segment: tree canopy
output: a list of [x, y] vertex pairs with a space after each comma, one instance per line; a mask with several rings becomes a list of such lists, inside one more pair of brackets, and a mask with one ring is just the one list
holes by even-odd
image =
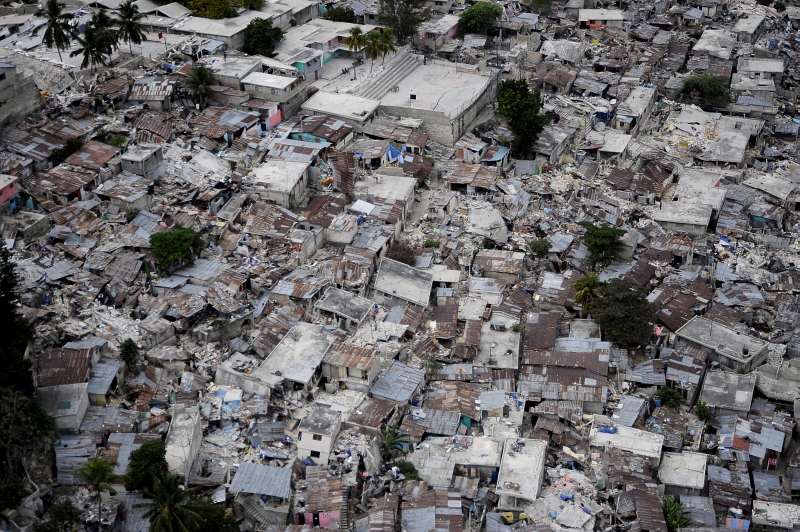
[[189, 505], [192, 511], [196, 513], [199, 517], [199, 524], [192, 532], [239, 532], [239, 527], [234, 518], [227, 514], [226, 510], [224, 505], [216, 504], [206, 500], [194, 500]]
[[212, 71], [205, 65], [194, 65], [190, 74], [186, 79], [185, 85], [191, 92], [196, 103], [203, 107], [208, 100], [214, 98], [214, 93], [211, 87], [218, 84], [218, 82]]
[[139, 349], [137, 345], [131, 338], [127, 338], [120, 346], [120, 356], [129, 366], [133, 364], [137, 357], [139, 352]]
[[540, 113], [541, 103], [541, 97], [539, 91], [530, 91], [525, 80], [506, 80], [501, 84], [498, 99], [497, 115], [505, 119], [514, 137], [511, 147], [517, 158], [525, 158], [530, 154], [539, 136], [547, 123], [547, 117]]
[[725, 76], [713, 74], [702, 74], [689, 77], [684, 81], [680, 91], [678, 97], [695, 103], [705, 110], [710, 110], [724, 108], [731, 104], [733, 100], [731, 95], [729, 78]]
[[[42, 441], [53, 429], [53, 421], [32, 398], [21, 391], [2, 386], [0, 390], [0, 509], [15, 507], [23, 497], [23, 487], [20, 479], [26, 475], [22, 462], [22, 458], [29, 458], [37, 449], [41, 449]], [[6, 372], [0, 372], [6, 378]]]
[[37, 26], [32, 33], [35, 35], [44, 27], [44, 32], [42, 42], [49, 48], [56, 48], [59, 55], [59, 60], [63, 62], [61, 50], [69, 48], [70, 32], [71, 28], [69, 23], [72, 19], [72, 15], [64, 12], [65, 4], [58, 2], [58, 0], [47, 0], [35, 13], [35, 17], [46, 19], [47, 23], [42, 26]]
[[177, 261], [184, 259], [190, 259], [199, 254], [206, 244], [200, 236], [187, 229], [179, 228], [170, 231], [155, 233], [150, 236], [150, 241], [151, 247], [162, 269], [167, 269]]
[[407, 39], [415, 34], [420, 24], [426, 20], [430, 14], [430, 9], [426, 7], [426, 0], [379, 0], [378, 6], [379, 10], [379, 23], [391, 29], [397, 37], [401, 40]]
[[6, 247], [4, 241], [0, 241], [0, 323], [4, 324], [4, 331], [3, 340], [0, 344], [0, 365], [3, 369], [0, 373], [0, 387], [12, 388], [21, 392], [28, 397], [34, 393], [34, 385], [31, 370], [32, 362], [24, 357], [28, 344], [34, 337], [34, 332], [29, 322], [18, 313], [19, 295], [17, 291], [17, 277], [11, 257], [11, 253]]
[[188, 6], [192, 11], [193, 16], [208, 18], [213, 19], [231, 18], [238, 15], [236, 8], [231, 4], [229, 0], [189, 0]]
[[348, 7], [336, 7], [328, 10], [323, 16], [325, 19], [337, 22], [342, 22], [354, 24], [357, 23], [357, 18], [354, 10]]
[[153, 492], [145, 492], [146, 501], [135, 506], [146, 509], [144, 515], [151, 523], [151, 532], [193, 532], [199, 529], [201, 517], [193, 506], [193, 497], [198, 488], [183, 489], [181, 485], [181, 479], [174, 475], [167, 474], [155, 479]]
[[656, 319], [655, 307], [646, 299], [647, 292], [636, 287], [631, 282], [614, 279], [599, 290], [599, 296], [591, 302], [592, 316], [598, 323], [605, 338], [615, 342], [626, 348], [646, 343], [653, 333], [653, 325]]
[[605, 262], [607, 259], [620, 251], [624, 245], [621, 239], [626, 233], [626, 231], [612, 226], [607, 223], [597, 226], [589, 222], [580, 222], [580, 225], [587, 231], [584, 235], [584, 242], [588, 249], [593, 260]]
[[257, 18], [250, 21], [247, 27], [244, 47], [244, 51], [249, 54], [255, 54], [262, 55], [266, 57], [274, 57], [275, 54], [274, 49], [283, 37], [283, 31], [279, 28], [273, 27], [272, 20], [268, 19]]
[[546, 256], [549, 252], [553, 244], [546, 238], [541, 238], [532, 241], [528, 244], [530, 249], [533, 254], [540, 258]]
[[35, 532], [72, 532], [73, 528], [81, 522], [81, 513], [68, 498], [54, 504], [47, 510], [43, 521], [38, 524]]
[[408, 265], [413, 265], [415, 260], [415, 249], [407, 243], [400, 241], [396, 241], [391, 246], [387, 255], [389, 258]]
[[129, 471], [125, 484], [127, 490], [153, 491], [155, 479], [168, 473], [168, 465], [165, 459], [166, 451], [164, 443], [160, 438], [146, 442], [139, 448], [132, 452], [130, 456]]
[[462, 12], [459, 17], [462, 30], [468, 32], [478, 32], [483, 33], [494, 24], [499, 19], [503, 12], [502, 7], [498, 4], [483, 1], [479, 1]]

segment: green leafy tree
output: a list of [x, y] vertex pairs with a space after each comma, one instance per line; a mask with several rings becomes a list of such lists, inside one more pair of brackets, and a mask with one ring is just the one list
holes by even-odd
[[543, 257], [547, 256], [553, 244], [546, 238], [541, 238], [531, 241], [529, 244], [529, 248], [534, 255], [539, 259]]
[[114, 134], [108, 142], [111, 145], [118, 148], [122, 148], [126, 144], [127, 140], [127, 136], [120, 134]]
[[195, 65], [190, 74], [186, 79], [184, 83], [187, 89], [191, 91], [194, 99], [202, 108], [208, 101], [214, 97], [214, 93], [211, 87], [217, 85], [218, 81], [209, 68], [204, 65]]
[[208, 18], [213, 19], [232, 18], [237, 16], [238, 12], [229, 0], [188, 0], [188, 6], [192, 11], [193, 16]]
[[69, 156], [76, 152], [82, 148], [84, 144], [84, 142], [81, 138], [77, 137], [70, 137], [66, 139], [65, 144], [66, 155]]
[[393, 426], [389, 426], [380, 432], [381, 442], [382, 446], [387, 458], [387, 461], [391, 461], [400, 445], [408, 441], [408, 436], [404, 434], [399, 433], [397, 428]]
[[417, 469], [415, 465], [411, 462], [404, 460], [397, 460], [392, 464], [397, 467], [407, 480], [421, 480]]
[[80, 68], [84, 69], [89, 67], [91, 72], [93, 73], [96, 65], [105, 65], [107, 61], [108, 57], [106, 50], [107, 43], [104, 43], [101, 39], [100, 34], [91, 23], [86, 28], [82, 36], [75, 36], [80, 46], [70, 53], [70, 57], [82, 56], [82, 60]]
[[67, 49], [69, 45], [71, 31], [70, 22], [73, 15], [64, 13], [65, 4], [58, 2], [58, 0], [46, 0], [41, 8], [35, 12], [35, 16], [41, 18], [46, 19], [46, 25], [37, 27], [33, 32], [34, 36], [44, 27], [43, 42], [48, 48], [56, 48], [59, 56], [59, 60], [63, 62], [61, 51]]
[[14, 263], [11, 258], [11, 252], [6, 246], [4, 241], [0, 241], [0, 323], [4, 324], [3, 340], [0, 344], [0, 387], [9, 388], [19, 391], [28, 396], [32, 395], [34, 391], [33, 377], [31, 372], [32, 362], [24, 357], [29, 343], [34, 337], [34, 331], [28, 321], [19, 314], [18, 309], [19, 300], [18, 281]]
[[479, 1], [462, 12], [459, 16], [461, 27], [463, 31], [485, 33], [487, 29], [493, 26], [501, 16], [503, 12], [502, 7], [498, 4], [483, 1]]
[[501, 84], [498, 99], [497, 115], [505, 119], [509, 128], [514, 135], [511, 147], [517, 158], [524, 158], [529, 155], [536, 141], [547, 123], [547, 117], [540, 113], [541, 103], [541, 97], [539, 91], [530, 91], [525, 80], [506, 80]]
[[367, 35], [363, 33], [361, 27], [356, 26], [351, 28], [348, 36], [343, 39], [343, 42], [354, 55], [354, 60], [353, 73], [355, 79], [356, 64], [355, 60], [357, 59], [358, 55], [365, 47], [368, 41]]
[[354, 24], [357, 23], [357, 18], [353, 9], [346, 7], [336, 7], [329, 10], [322, 16], [327, 20], [338, 22], [342, 22]]
[[441, 242], [438, 240], [429, 240], [431, 239], [424, 241], [424, 247], [427, 248], [438, 248], [441, 246]]
[[146, 442], [140, 447], [131, 453], [130, 460], [129, 472], [127, 476], [125, 485], [127, 490], [139, 490], [152, 492], [154, 489], [155, 480], [167, 474], [169, 470], [165, 457], [166, 451], [164, 442], [160, 439], [157, 439]]
[[221, 504], [215, 504], [206, 500], [195, 500], [188, 504], [191, 510], [198, 514], [200, 523], [194, 532], [239, 532], [239, 527], [234, 518], [227, 514], [225, 506]]
[[47, 511], [43, 520], [36, 528], [36, 532], [72, 532], [73, 528], [81, 522], [81, 513], [73, 504], [69, 499], [64, 500], [53, 504]]
[[602, 287], [607, 284], [599, 280], [597, 273], [589, 273], [574, 281], [573, 288], [575, 291], [574, 302], [581, 306], [581, 317], [584, 311], [588, 312], [592, 303], [598, 296]]
[[729, 77], [715, 74], [702, 74], [687, 78], [684, 82], [678, 95], [678, 98], [690, 101], [695, 103], [705, 110], [709, 110], [725, 108], [733, 102], [730, 90], [730, 82]]
[[656, 393], [655, 397], [661, 401], [665, 405], [669, 407], [674, 409], [679, 407], [682, 403], [683, 399], [680, 393], [667, 387], [663, 387]]
[[383, 41], [379, 32], [373, 31], [366, 35], [366, 41], [363, 50], [365, 57], [371, 60], [370, 72], [371, 74], [374, 66], [375, 59], [381, 57], [383, 50]]
[[381, 48], [382, 66], [385, 62], [385, 59], [387, 55], [397, 52], [397, 46], [396, 37], [393, 31], [389, 29], [384, 28], [380, 33]]
[[588, 249], [593, 260], [605, 262], [609, 258], [620, 252], [624, 245], [621, 239], [626, 233], [625, 230], [619, 229], [604, 222], [600, 227], [589, 222], [580, 222], [580, 224], [586, 231], [584, 237], [584, 242]]
[[387, 255], [389, 258], [408, 265], [413, 265], [415, 261], [415, 251], [413, 247], [404, 242], [396, 241], [391, 246]]
[[435, 358], [432, 357], [425, 360], [422, 364], [422, 368], [425, 372], [428, 377], [429, 378], [439, 372], [444, 367], [443, 363]]
[[150, 245], [162, 269], [166, 269], [172, 266], [176, 262], [185, 259], [191, 259], [199, 254], [203, 249], [206, 244], [200, 236], [187, 229], [179, 228], [170, 231], [155, 233], [150, 236]]
[[132, 49], [133, 44], [141, 45], [141, 42], [146, 40], [146, 35], [142, 21], [146, 18], [147, 14], [139, 12], [139, 7], [130, 0], [126, 0], [117, 8], [116, 19], [116, 24], [118, 28], [118, 38], [128, 42], [130, 53], [133, 54]]
[[406, 40], [415, 34], [420, 24], [426, 20], [430, 14], [430, 9], [426, 7], [426, 0], [379, 0], [378, 6], [379, 12], [379, 24], [392, 30], [399, 40]]
[[115, 496], [116, 492], [110, 484], [122, 477], [113, 473], [114, 464], [102, 458], [92, 458], [73, 471], [75, 475], [83, 480], [89, 486], [91, 490], [96, 492], [98, 497], [98, 515], [100, 514], [102, 501], [101, 492], [106, 491]]
[[774, 9], [779, 12], [783, 12], [786, 11], [786, 6], [783, 2], [778, 1], [774, 3]]
[[119, 39], [119, 34], [116, 26], [118, 19], [112, 19], [105, 10], [101, 10], [95, 11], [89, 24], [93, 29], [100, 49], [105, 56], [109, 58], [118, 47]]
[[708, 418], [709, 414], [709, 409], [707, 404], [703, 401], [699, 401], [696, 405], [696, 414], [698, 418], [702, 421], [704, 421]]
[[[28, 459], [42, 447], [42, 440], [50, 434], [53, 429], [53, 421], [35, 401], [23, 390], [28, 384], [20, 381], [15, 389], [6, 385], [0, 389], [0, 509], [16, 507], [24, 495], [23, 485], [21, 479], [26, 475], [22, 459]], [[18, 376], [22, 380], [27, 377], [32, 391], [33, 385], [29, 373]], [[9, 373], [4, 365], [4, 371], [0, 372], [5, 382]], [[7, 334], [14, 332], [12, 326], [7, 328]], [[3, 284], [2, 276], [0, 276], [0, 291]], [[0, 307], [5, 305], [0, 301]]]
[[681, 529], [690, 526], [691, 520], [688, 516], [684, 514], [680, 503], [676, 501], [671, 497], [668, 496], [663, 499], [663, 509], [666, 522], [669, 532], [676, 532]]
[[148, 518], [151, 524], [150, 532], [194, 532], [200, 527], [201, 517], [193, 506], [194, 501], [193, 496], [198, 488], [184, 490], [181, 485], [181, 479], [174, 475], [166, 474], [155, 479], [153, 492], [145, 491], [145, 497], [150, 500], [137, 504], [136, 507], [147, 509], [143, 516]]
[[256, 18], [249, 23], [246, 32], [246, 37], [244, 47], [244, 51], [249, 54], [256, 54], [274, 58], [275, 54], [274, 49], [283, 37], [283, 31], [279, 28], [273, 27], [271, 20], [267, 19]]
[[136, 359], [139, 353], [139, 349], [137, 345], [131, 338], [128, 338], [120, 344], [120, 356], [123, 361], [130, 366], [132, 366]]
[[600, 289], [600, 294], [591, 304], [593, 318], [598, 322], [606, 339], [613, 341], [626, 348], [646, 343], [652, 335], [656, 317], [655, 308], [646, 298], [648, 294], [629, 282], [618, 279], [614, 279]]

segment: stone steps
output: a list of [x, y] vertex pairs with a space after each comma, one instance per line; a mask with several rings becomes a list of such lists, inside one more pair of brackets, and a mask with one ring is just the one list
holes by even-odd
[[378, 100], [383, 97], [396, 86], [410, 73], [420, 64], [419, 56], [412, 54], [407, 54], [399, 55], [380, 75], [363, 87], [360, 92], [359, 96]]

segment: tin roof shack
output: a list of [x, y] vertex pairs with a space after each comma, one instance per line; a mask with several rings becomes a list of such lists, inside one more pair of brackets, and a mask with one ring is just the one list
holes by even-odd
[[429, 303], [433, 282], [432, 275], [400, 262], [384, 257], [381, 261], [374, 285], [375, 292], [373, 297], [375, 302], [386, 307], [391, 307], [408, 302], [423, 311]]
[[368, 347], [362, 347], [336, 342], [324, 357], [322, 363], [322, 376], [328, 380], [325, 387], [328, 393], [334, 393], [339, 389], [345, 389], [368, 392], [377, 379], [382, 369], [381, 359], [378, 352]]
[[96, 188], [94, 192], [98, 198], [104, 201], [108, 201], [112, 204], [118, 206], [124, 212], [135, 210], [139, 211], [148, 209], [149, 203], [148, 189], [154, 182], [150, 179], [124, 171], [112, 178], [106, 181]]
[[242, 80], [243, 89], [250, 93], [251, 97], [271, 102], [278, 102], [280, 111], [284, 119], [294, 116], [302, 105], [308, 98], [308, 86], [303, 78], [284, 77], [260, 72], [252, 72]]
[[470, 133], [466, 133], [455, 143], [455, 147], [457, 150], [457, 157], [463, 160], [464, 163], [471, 164], [479, 164], [481, 159], [488, 149], [489, 145]]
[[235, 501], [242, 505], [246, 513], [262, 524], [286, 525], [291, 508], [290, 500], [292, 493], [291, 481], [292, 477], [292, 469], [274, 467], [256, 463], [244, 462], [238, 466], [235, 475], [230, 485], [229, 491], [236, 494]]
[[696, 316], [676, 332], [677, 338], [692, 347], [698, 348], [709, 352], [708, 360], [719, 364], [735, 371], [742, 369], [748, 372], [759, 366], [766, 360], [768, 353], [768, 342], [741, 333], [726, 326], [703, 317]]
[[658, 473], [658, 477], [665, 486], [665, 493], [674, 497], [686, 495], [700, 495], [705, 486], [707, 461], [707, 455], [702, 453], [687, 452], [677, 453], [668, 452], [663, 454]]
[[25, 184], [28, 191], [41, 198], [46, 198], [62, 205], [67, 205], [74, 202], [92, 198], [92, 190], [99, 181], [99, 177], [97, 172], [62, 164], [37, 177], [28, 180]]
[[293, 208], [303, 202], [307, 192], [309, 162], [296, 162], [273, 160], [267, 160], [260, 165], [252, 169], [243, 180], [242, 187], [245, 192], [258, 195], [261, 199], [273, 201], [286, 208]]
[[298, 322], [281, 340], [264, 361], [258, 369], [251, 372], [255, 376], [265, 375], [267, 383], [273, 379], [269, 376], [276, 375], [284, 380], [308, 390], [315, 386], [319, 380], [318, 369], [323, 358], [335, 339], [321, 326], [302, 322]]
[[706, 375], [699, 399], [707, 404], [711, 415], [718, 416], [735, 414], [745, 416], [749, 413], [753, 397], [756, 379], [755, 374], [741, 374], [723, 371], [709, 371]]
[[301, 420], [298, 426], [297, 457], [302, 460], [309, 458], [315, 465], [327, 465], [334, 441], [339, 432], [341, 425], [341, 411], [318, 408]]
[[161, 176], [164, 172], [163, 163], [163, 150], [161, 144], [139, 144], [134, 146], [128, 147], [126, 152], [120, 156], [122, 163], [122, 168], [134, 174], [149, 178], [156, 178]]
[[112, 391], [112, 388], [121, 383], [125, 373], [125, 363], [118, 360], [107, 358], [103, 358], [91, 367], [87, 391], [91, 405], [96, 406], [106, 406], [107, 395]]
[[614, 125], [616, 129], [634, 134], [638, 131], [639, 125], [646, 122], [652, 111], [655, 101], [656, 89], [645, 87], [634, 87], [623, 103], [618, 106], [616, 111]]
[[361, 326], [374, 305], [373, 301], [336, 288], [331, 288], [325, 292], [322, 298], [315, 303], [314, 307], [320, 315], [325, 317], [328, 324], [332, 324], [346, 331], [353, 332]]
[[65, 163], [98, 172], [104, 168], [108, 168], [111, 164], [112, 159], [118, 155], [120, 151], [118, 148], [93, 140], [84, 145], [77, 151], [65, 160]]
[[712, 499], [716, 508], [725, 511], [729, 508], [749, 509], [752, 502], [752, 484], [746, 462], [733, 462], [724, 468], [716, 465], [708, 465], [707, 470], [709, 490], [709, 495]]
[[395, 360], [387, 372], [376, 381], [372, 388], [371, 392], [373, 397], [389, 400], [401, 404], [410, 402], [414, 396], [418, 395], [424, 382], [425, 374], [424, 370], [407, 366]]
[[49, 416], [53, 418], [56, 431], [60, 433], [78, 433], [82, 422], [89, 406], [89, 398], [87, 392], [88, 382], [36, 388], [35, 400]]
[[534, 500], [538, 498], [544, 477], [547, 442], [543, 440], [516, 438], [506, 438], [497, 481], [496, 493], [499, 497], [498, 508], [502, 510], [516, 510], [523, 509]]
[[192, 464], [197, 456], [202, 442], [201, 416], [198, 406], [191, 407], [178, 403], [173, 406], [173, 418], [165, 441], [166, 451], [165, 457], [169, 467], [169, 472], [182, 478], [185, 484], [188, 480]]
[[614, 9], [580, 9], [578, 15], [578, 21], [581, 29], [594, 29], [606, 26], [610, 28], [621, 29], [625, 18], [623, 11]]
[[800, 506], [793, 504], [780, 503], [757, 500], [753, 502], [752, 523], [763, 527], [767, 530], [777, 532], [782, 532], [788, 530], [800, 530]]
[[135, 79], [128, 100], [140, 104], [146, 104], [148, 108], [160, 111], [170, 111], [176, 82], [172, 80], [167, 76], [153, 76]]
[[649, 459], [651, 468], [656, 468], [660, 464], [661, 454], [664, 439], [663, 435], [648, 432], [637, 429], [615, 424], [607, 417], [595, 414], [589, 434], [590, 445], [594, 447], [601, 447], [607, 449], [616, 449], [629, 452], [635, 455]]
[[753, 44], [759, 39], [765, 27], [766, 17], [763, 15], [752, 14], [752, 12], [737, 20], [730, 32], [736, 37], [739, 42]]
[[328, 115], [341, 120], [351, 125], [356, 133], [361, 133], [365, 124], [373, 119], [381, 102], [377, 100], [370, 99], [343, 93], [332, 93], [319, 91], [302, 104], [301, 108], [310, 114], [317, 115]]
[[497, 279], [504, 281], [510, 284], [515, 284], [521, 279], [524, 265], [525, 253], [500, 250], [489, 250], [483, 249], [478, 252], [474, 259], [472, 267], [474, 273], [479, 276]]

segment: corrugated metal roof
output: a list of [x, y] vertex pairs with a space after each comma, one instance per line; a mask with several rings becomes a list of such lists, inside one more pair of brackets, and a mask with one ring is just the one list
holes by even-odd
[[291, 495], [291, 480], [292, 470], [288, 468], [278, 468], [254, 463], [244, 462], [239, 465], [234, 478], [228, 490], [233, 493], [243, 493], [263, 495], [285, 499], [289, 499]]
[[425, 374], [423, 370], [406, 366], [396, 360], [387, 373], [378, 379], [371, 389], [372, 395], [381, 398], [389, 399], [396, 402], [404, 403], [411, 399], [413, 395], [423, 381]]

